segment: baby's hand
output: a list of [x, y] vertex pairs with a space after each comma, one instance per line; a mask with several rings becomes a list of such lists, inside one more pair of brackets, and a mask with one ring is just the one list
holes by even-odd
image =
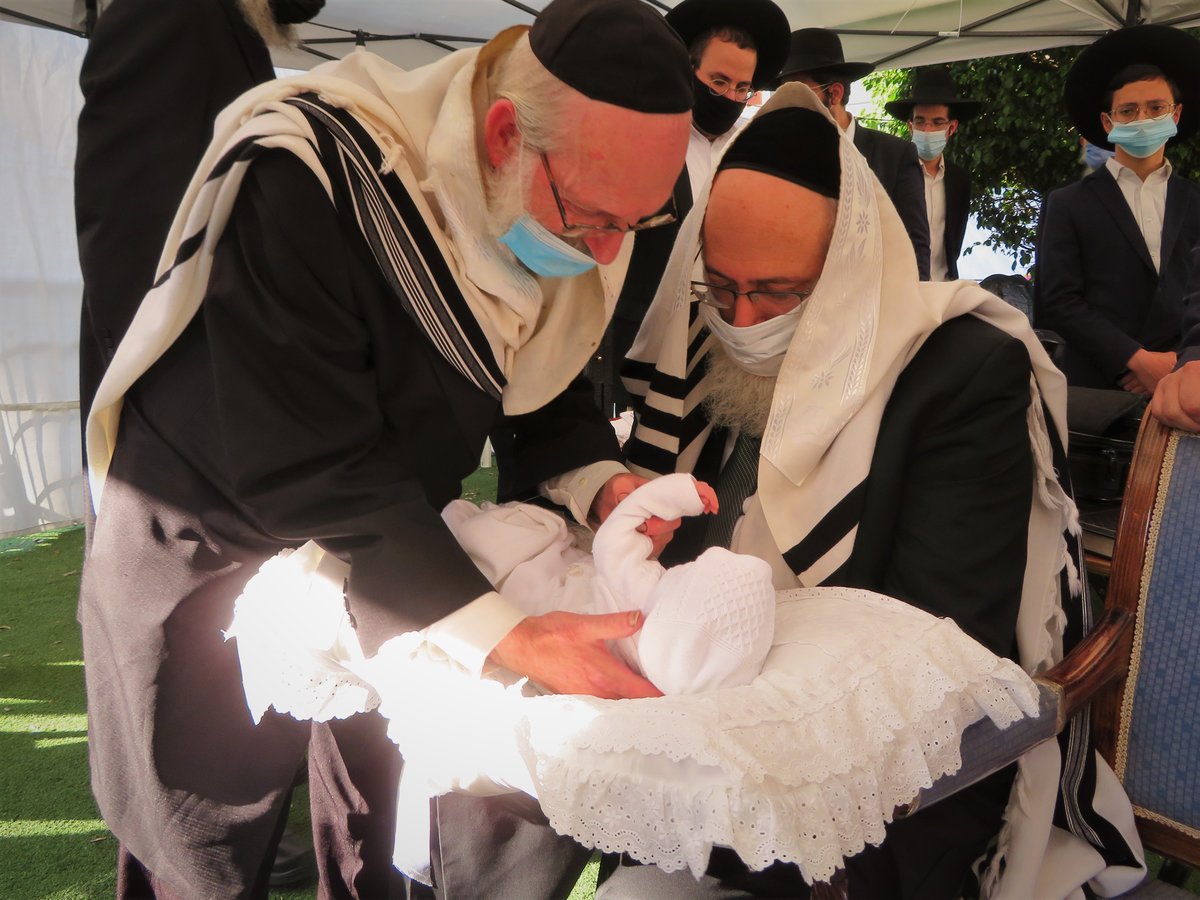
[[719, 506], [715, 491], [705, 482], [697, 480], [695, 484], [696, 490], [703, 503], [703, 512], [707, 514], [714, 514], [718, 512]]

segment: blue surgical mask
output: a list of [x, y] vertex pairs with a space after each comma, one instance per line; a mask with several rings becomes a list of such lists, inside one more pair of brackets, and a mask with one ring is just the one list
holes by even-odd
[[916, 147], [918, 155], [923, 161], [931, 161], [937, 159], [943, 152], [948, 140], [948, 129], [943, 129], [939, 131], [928, 131], [912, 130], [912, 140]]
[[596, 260], [569, 244], [536, 221], [530, 214], [526, 213], [515, 221], [508, 231], [498, 239], [515, 254], [521, 263], [536, 274], [545, 277], [569, 277], [581, 274], [596, 266]]
[[1084, 146], [1084, 162], [1088, 169], [1093, 171], [1104, 165], [1106, 161], [1115, 155], [1114, 151], [1108, 150], [1090, 142]]
[[1138, 158], [1146, 158], [1158, 151], [1168, 140], [1176, 135], [1177, 127], [1171, 113], [1155, 119], [1140, 119], [1126, 124], [1115, 124], [1108, 135], [1109, 141], [1125, 150], [1129, 155]]

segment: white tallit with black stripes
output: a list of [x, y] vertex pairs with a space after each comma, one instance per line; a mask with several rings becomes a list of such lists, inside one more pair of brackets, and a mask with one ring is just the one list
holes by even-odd
[[443, 358], [480, 390], [502, 401], [506, 412], [516, 414], [536, 409], [559, 394], [584, 366], [600, 339], [619, 290], [629, 246], [616, 264], [552, 283], [532, 277], [484, 228], [484, 199], [476, 151], [472, 85], [489, 73], [476, 71], [477, 49], [452, 54], [430, 66], [407, 73], [364, 51], [296, 77], [264, 84], [243, 95], [218, 117], [212, 142], [190, 184], [169, 233], [153, 287], [142, 302], [98, 390], [86, 430], [90, 486], [97, 509], [118, 432], [123, 397], [129, 388], [177, 339], [203, 302], [216, 248], [235, 203], [246, 170], [264, 151], [283, 150], [294, 154], [320, 182], [338, 214], [355, 222], [395, 297]]
[[[1040, 672], [1062, 657], [1064, 626], [1070, 619], [1075, 638], [1089, 627], [1091, 614], [1081, 573], [1077, 513], [1055, 470], [1065, 471], [1066, 386], [1021, 313], [970, 282], [920, 283], [904, 225], [862, 156], [843, 134], [840, 144], [840, 200], [825, 272], [807, 302], [779, 373], [759, 457], [757, 493], [748, 500], [731, 549], [765, 557], [776, 570], [776, 587], [819, 586], [850, 557], [863, 495], [883, 412], [900, 373], [939, 324], [961, 315], [974, 315], [1023, 342], [1033, 363], [1029, 425], [1035, 465], [1034, 501], [1030, 514], [1027, 564], [1018, 621], [1019, 661], [1028, 672]], [[1132, 829], [1118, 829], [1106, 816], [1116, 808], [1118, 824], [1129, 805], [1111, 773], [1087, 745], [1085, 716], [1080, 716], [1059, 747], [1048, 743], [1023, 762], [1002, 838], [1005, 875], [999, 881], [999, 856], [986, 885], [996, 897], [1065, 897], [1089, 879], [1107, 879], [1105, 894], [1134, 885], [1140, 876], [1135, 865], [1115, 871], [1095, 847], [1104, 847], [1108, 859], [1140, 860], [1140, 845]], [[698, 319], [688, 285], [700, 261], [702, 223], [710, 186], [704, 186], [681, 230], [657, 295], [629, 355], [623, 378], [639, 410], [639, 423], [625, 447], [631, 470], [649, 475], [692, 470], [713, 429], [704, 416], [706, 354], [715, 340]], [[805, 106], [828, 115], [813, 93], [801, 84], [788, 84], [774, 95], [761, 113], [784, 106]], [[1045, 855], [1052, 823], [1070, 827], [1051, 859]]]

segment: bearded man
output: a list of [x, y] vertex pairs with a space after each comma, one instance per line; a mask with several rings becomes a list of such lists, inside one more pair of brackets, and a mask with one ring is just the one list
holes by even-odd
[[[250, 91], [225, 111], [173, 224], [156, 284], [142, 303], [97, 392], [88, 429], [89, 478], [99, 515], [81, 592], [93, 788], [106, 822], [161, 897], [260, 897], [287, 790], [307, 748], [322, 897], [401, 897], [405, 888], [391, 864], [399, 761], [377, 713], [310, 728], [282, 715], [250, 724], [234, 646], [220, 638], [244, 584], [266, 558], [311, 539], [351, 566], [345, 599], [368, 655], [394, 635], [427, 627], [430, 641], [476, 675], [489, 658], [558, 691], [625, 697], [658, 693], [604, 650], [604, 640], [637, 631], [629, 616], [521, 615], [497, 596], [439, 518], [503, 414], [516, 439], [517, 463], [534, 480], [618, 454], [612, 431], [587, 399], [565, 390], [597, 345], [620, 286], [629, 230], [655, 226], [684, 162], [693, 93], [686, 49], [660, 17], [637, 0], [554, 0], [529, 28], [509, 29], [484, 46], [407, 73], [368, 53]], [[437, 803], [431, 846], [435, 889], [453, 897], [559, 896], [568, 890], [589, 854], [541, 827], [533, 811], [468, 797]], [[622, 474], [576, 491], [575, 502], [601, 519], [638, 478]]]
[[[808, 87], [786, 84], [727, 149], [711, 186], [683, 225], [666, 275], [624, 371], [640, 419], [626, 449], [631, 470], [646, 475], [688, 472], [716, 487], [720, 509], [715, 517], [687, 520], [661, 557], [664, 562], [687, 560], [714, 544], [770, 562], [776, 589], [837, 585], [883, 592], [953, 621], [991, 651], [1035, 672], [1055, 661], [1084, 628], [1089, 610], [1078, 577], [1078, 543], [1072, 503], [1055, 473], [1064, 467], [1065, 385], [1021, 314], [971, 284], [921, 283], [903, 224], [868, 164]], [[1065, 764], [1054, 745], [1042, 745], [1020, 770], [1026, 783], [1010, 795], [1013, 767], [889, 827], [886, 840], [846, 861], [849, 897], [952, 898], [971, 893], [972, 866], [998, 837], [1000, 850], [983, 871], [1008, 896], [1064, 897], [1091, 878], [1095, 887], [1132, 886], [1143, 875], [1136, 834], [1122, 835], [1093, 810], [1091, 792], [1065, 790], [1065, 803], [1104, 838], [1100, 848], [1064, 831], [1050, 841], [1062, 855], [1045, 857], [1061, 766], [1085, 766], [1105, 793], [1124, 800], [1114, 776], [1086, 747], [1086, 723], [1074, 723]], [[717, 850], [699, 886], [650, 866], [620, 866], [597, 897], [808, 896], [808, 888], [790, 863], [754, 872], [728, 851]], [[1057, 624], [1064, 612], [1071, 623], [1065, 638]], [[1050, 798], [1038, 809], [1020, 798]]]

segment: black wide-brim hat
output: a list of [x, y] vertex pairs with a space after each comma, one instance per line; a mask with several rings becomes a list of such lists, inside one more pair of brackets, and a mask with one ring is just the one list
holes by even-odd
[[788, 54], [790, 25], [784, 11], [771, 0], [684, 0], [665, 15], [666, 20], [688, 46], [703, 33], [712, 28], [731, 27], [743, 30], [750, 35], [756, 46], [757, 62], [751, 85], [757, 90], [772, 85]]
[[942, 68], [923, 68], [916, 71], [910, 90], [910, 96], [885, 103], [885, 109], [892, 116], [903, 121], [911, 120], [915, 105], [945, 105], [949, 107], [951, 118], [964, 122], [976, 116], [982, 108], [982, 102], [962, 97], [949, 71]]
[[831, 72], [844, 77], [848, 81], [855, 81], [874, 71], [874, 63], [846, 61], [840, 38], [836, 33], [827, 29], [814, 27], [797, 30], [791, 34], [789, 52], [775, 86], [794, 80], [800, 74], [817, 71]]
[[1103, 100], [1109, 83], [1120, 70], [1135, 63], [1157, 66], [1178, 85], [1183, 109], [1174, 141], [1189, 137], [1200, 128], [1200, 42], [1177, 28], [1151, 24], [1130, 27], [1109, 33], [1083, 50], [1067, 74], [1064, 92], [1068, 113], [1079, 132], [1090, 142], [1107, 149], [1113, 149], [1101, 124], [1100, 113], [1105, 112]]

